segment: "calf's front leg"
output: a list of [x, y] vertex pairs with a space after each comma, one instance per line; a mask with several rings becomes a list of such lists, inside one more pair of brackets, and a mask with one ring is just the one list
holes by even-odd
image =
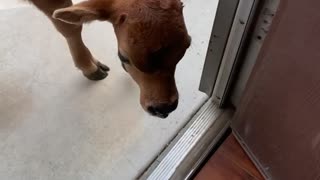
[[101, 80], [107, 77], [109, 69], [107, 66], [101, 63], [94, 58], [89, 50], [85, 45], [83, 41], [81, 36], [82, 26], [81, 24], [72, 24], [61, 21], [52, 17], [54, 11], [58, 9], [68, 7], [72, 5], [72, 0], [32, 0], [33, 4], [41, 10], [53, 23], [56, 28], [65, 38], [69, 47], [75, 66], [80, 69], [87, 78], [91, 80]]

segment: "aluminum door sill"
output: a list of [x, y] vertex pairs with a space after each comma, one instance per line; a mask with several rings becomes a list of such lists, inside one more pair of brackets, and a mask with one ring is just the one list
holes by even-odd
[[177, 136], [149, 167], [138, 179], [143, 180], [150, 180], [189, 179], [197, 167], [208, 154], [212, 148], [219, 140], [228, 128], [230, 124], [230, 120], [233, 114], [231, 110], [224, 110], [220, 109], [218, 104], [209, 99], [200, 109], [186, 126], [181, 131]]

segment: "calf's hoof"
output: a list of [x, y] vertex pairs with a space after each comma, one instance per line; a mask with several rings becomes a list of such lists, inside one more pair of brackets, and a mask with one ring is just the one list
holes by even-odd
[[104, 64], [103, 64], [100, 62], [98, 62], [97, 65], [98, 67], [107, 72], [110, 71], [110, 68]]
[[93, 73], [86, 75], [88, 74], [84, 74], [84, 76], [85, 76], [90, 80], [97, 81], [105, 79], [108, 75], [108, 71], [111, 69], [109, 67], [99, 62], [98, 63], [97, 65], [98, 69], [94, 72]]

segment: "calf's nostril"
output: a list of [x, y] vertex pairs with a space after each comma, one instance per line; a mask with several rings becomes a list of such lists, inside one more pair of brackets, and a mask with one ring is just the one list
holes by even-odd
[[148, 111], [154, 112], [155, 113], [168, 114], [175, 110], [176, 109], [178, 105], [178, 101], [173, 102], [175, 103], [169, 104], [159, 104], [155, 106], [152, 106], [148, 108]]
[[178, 104], [178, 99], [176, 99], [172, 105], [171, 106], [172, 110], [173, 108], [172, 112], [173, 111], [177, 108]]
[[178, 105], [178, 101], [177, 99], [174, 103], [170, 104], [163, 104], [165, 105], [158, 107], [161, 109], [159, 110], [166, 113], [170, 113], [176, 109]]
[[168, 104], [159, 104], [147, 107], [147, 111], [152, 115], [164, 118], [168, 116], [169, 114], [170, 113], [176, 109], [178, 105], [178, 101], [177, 99], [174, 103]]
[[154, 107], [153, 106], [149, 106], [147, 109], [148, 112], [153, 115], [156, 115], [156, 111]]

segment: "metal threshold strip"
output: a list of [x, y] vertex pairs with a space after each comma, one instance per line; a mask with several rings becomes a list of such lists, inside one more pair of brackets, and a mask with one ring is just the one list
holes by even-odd
[[142, 180], [148, 180], [187, 179], [192, 175], [196, 168], [208, 154], [212, 148], [219, 140], [229, 126], [229, 123], [232, 116], [232, 111], [219, 109], [219, 105], [215, 103], [210, 99], [209, 101], [205, 103], [201, 109], [196, 114], [186, 126], [161, 154], [159, 156], [139, 179]]

